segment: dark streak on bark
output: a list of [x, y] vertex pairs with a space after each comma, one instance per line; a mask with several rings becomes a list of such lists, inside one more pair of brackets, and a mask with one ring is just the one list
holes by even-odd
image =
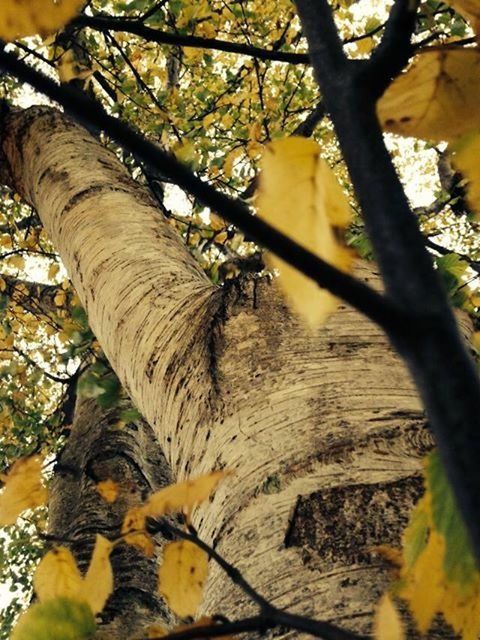
[[92, 196], [104, 193], [121, 192], [130, 193], [130, 189], [117, 187], [112, 185], [102, 184], [100, 185], [95, 185], [81, 191], [73, 196], [65, 206], [61, 214], [63, 216], [69, 213], [72, 209], [91, 197]]
[[409, 512], [422, 493], [423, 486], [421, 477], [409, 477], [390, 483], [362, 484], [337, 487], [318, 491], [307, 496], [299, 496], [285, 541], [285, 547], [298, 547], [304, 563], [323, 572], [330, 571], [337, 565], [348, 566], [357, 565], [372, 566], [372, 547], [381, 545], [400, 546], [401, 533], [408, 522]]

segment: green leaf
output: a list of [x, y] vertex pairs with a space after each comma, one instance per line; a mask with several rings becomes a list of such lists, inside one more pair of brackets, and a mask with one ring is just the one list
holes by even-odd
[[122, 411], [120, 415], [120, 419], [125, 422], [132, 422], [138, 420], [142, 417], [140, 412], [135, 408], [130, 408]]
[[453, 253], [449, 253], [436, 259], [436, 263], [438, 268], [440, 272], [447, 272], [460, 279], [464, 276], [468, 268], [468, 263], [460, 258], [457, 254]]
[[87, 603], [64, 598], [56, 598], [45, 602], [35, 604], [28, 609], [20, 618], [12, 633], [11, 640], [82, 640], [93, 636], [96, 627], [94, 618], [91, 610]]
[[429, 455], [426, 471], [427, 488], [431, 497], [431, 509], [433, 522], [436, 529], [445, 539], [444, 569], [447, 580], [456, 582], [461, 586], [467, 587], [476, 577], [477, 566], [472, 551], [466, 528], [457, 506], [453, 493], [445, 473], [439, 454], [436, 451]]
[[429, 526], [429, 518], [425, 504], [425, 500], [421, 500], [417, 505], [412, 513], [408, 526], [405, 530], [403, 536], [403, 547], [405, 564], [407, 569], [411, 569], [426, 546], [428, 538]]

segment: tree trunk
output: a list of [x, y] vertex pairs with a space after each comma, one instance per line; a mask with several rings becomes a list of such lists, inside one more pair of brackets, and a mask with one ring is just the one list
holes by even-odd
[[[118, 537], [125, 511], [130, 507], [140, 503], [145, 496], [171, 482], [168, 466], [157, 445], [149, 425], [142, 419], [119, 428], [121, 408], [103, 409], [93, 399], [80, 399], [76, 405], [74, 422], [66, 445], [58, 459], [50, 492], [49, 515], [49, 533], [55, 542], [64, 544], [71, 549], [81, 570], [86, 571], [97, 532], [110, 539]], [[116, 546], [110, 557], [115, 578], [114, 591], [101, 615], [103, 633], [117, 640], [147, 636], [147, 627], [160, 619], [166, 624], [172, 621], [165, 604], [156, 593], [157, 578], [156, 571], [157, 558], [148, 558], [133, 546], [124, 543]], [[120, 495], [111, 505], [102, 498], [96, 488], [98, 483], [109, 478], [119, 485]]]
[[[195, 521], [199, 534], [242, 571], [259, 592], [278, 606], [364, 631], [370, 624], [372, 607], [387, 578], [388, 568], [372, 551], [373, 545], [397, 544], [411, 505], [420, 492], [419, 461], [431, 444], [420, 403], [407, 373], [380, 330], [350, 308], [342, 307], [319, 333], [311, 334], [287, 310], [274, 285], [266, 280], [235, 281], [222, 289], [213, 287], [160, 214], [146, 191], [132, 180], [117, 159], [86, 132], [52, 109], [35, 108], [9, 116], [4, 124], [3, 147], [13, 186], [35, 207], [61, 257], [86, 308], [91, 326], [121, 381], [150, 424], [176, 480], [224, 467], [234, 472], [218, 489], [212, 502], [197, 511]], [[238, 618], [252, 607], [216, 566], [212, 566], [203, 610]], [[361, 266], [363, 277], [375, 281], [376, 276]]]

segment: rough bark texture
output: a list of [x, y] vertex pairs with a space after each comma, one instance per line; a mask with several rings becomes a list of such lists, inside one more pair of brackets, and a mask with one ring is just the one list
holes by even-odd
[[[71, 434], [56, 466], [50, 494], [49, 533], [63, 541], [73, 552], [81, 570], [85, 571], [89, 564], [96, 533], [100, 533], [111, 540], [117, 538], [126, 509], [141, 502], [145, 496], [171, 482], [168, 466], [159, 449], [149, 425], [143, 420], [128, 423], [122, 428], [118, 427], [120, 409], [102, 409], [93, 399], [81, 399], [77, 404]], [[156, 565], [159, 558], [149, 558], [131, 545], [118, 544], [112, 552], [111, 560], [115, 578], [114, 591], [101, 615], [102, 633], [117, 640], [146, 636], [146, 627], [159, 619], [168, 624], [171, 619], [164, 602], [156, 595], [157, 579]], [[119, 484], [121, 491], [118, 499], [110, 504], [101, 497], [96, 488], [99, 481], [111, 479]]]
[[[368, 548], [383, 543], [397, 544], [407, 511], [419, 493], [419, 459], [432, 444], [417, 395], [408, 375], [379, 329], [345, 306], [316, 334], [311, 334], [289, 313], [273, 285], [263, 280], [232, 284], [221, 291], [211, 285], [156, 209], [145, 191], [132, 181], [117, 160], [85, 132], [53, 110], [35, 109], [10, 117], [2, 140], [14, 187], [34, 205], [61, 256], [87, 310], [92, 327], [117, 374], [152, 427], [176, 479], [226, 467], [235, 473], [219, 489], [212, 502], [198, 511], [195, 522], [201, 535], [242, 571], [255, 587], [276, 605], [365, 631], [369, 624], [373, 603], [384, 584], [389, 570]], [[203, 605], [206, 611], [235, 617], [252, 608], [214, 565]], [[364, 268], [363, 277], [376, 279]]]

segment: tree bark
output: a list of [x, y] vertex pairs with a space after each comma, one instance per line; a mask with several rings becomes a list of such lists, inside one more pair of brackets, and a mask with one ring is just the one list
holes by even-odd
[[[121, 381], [153, 429], [176, 480], [224, 467], [234, 472], [220, 487], [211, 503], [197, 510], [194, 521], [200, 535], [241, 570], [258, 591], [275, 605], [362, 631], [369, 628], [372, 608], [388, 577], [389, 569], [370, 549], [378, 544], [398, 544], [409, 509], [421, 491], [419, 461], [432, 444], [417, 394], [405, 369], [378, 328], [350, 308], [342, 306], [322, 330], [310, 334], [287, 309], [273, 284], [265, 280], [236, 281], [222, 288], [213, 287], [160, 214], [146, 191], [133, 181], [111, 152], [99, 145], [88, 133], [52, 109], [35, 108], [9, 116], [4, 124], [3, 147], [12, 185], [35, 207], [61, 257], [88, 313], [90, 324]], [[252, 607], [216, 566], [212, 566], [203, 609], [235, 618], [251, 611]], [[373, 282], [378, 278], [367, 267], [360, 267], [361, 276]]]
[[[63, 544], [71, 549], [81, 570], [87, 571], [97, 532], [110, 539], [118, 538], [124, 514], [127, 509], [140, 503], [145, 496], [171, 483], [168, 466], [147, 423], [143, 420], [128, 423], [120, 429], [118, 425], [122, 406], [111, 409], [101, 408], [95, 400], [80, 398], [77, 402], [72, 429], [65, 447], [58, 458], [50, 492], [49, 513], [49, 532], [55, 544]], [[123, 543], [116, 546], [110, 557], [115, 579], [114, 590], [101, 614], [102, 633], [117, 640], [147, 636], [147, 627], [160, 620], [167, 625], [173, 621], [165, 603], [156, 593], [157, 579], [156, 570], [161, 544], [156, 557], [149, 558], [133, 546]], [[114, 503], [105, 502], [97, 490], [97, 483], [110, 479], [117, 483], [121, 492]]]

